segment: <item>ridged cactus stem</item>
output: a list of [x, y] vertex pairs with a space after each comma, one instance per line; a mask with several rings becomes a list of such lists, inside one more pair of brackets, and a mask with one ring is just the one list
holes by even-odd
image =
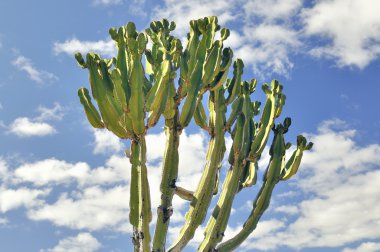
[[131, 171], [130, 200], [130, 221], [134, 229], [133, 237], [134, 251], [141, 252], [150, 251], [150, 237], [149, 224], [152, 219], [149, 184], [147, 176], [146, 157], [146, 148], [145, 139], [143, 138], [131, 140], [131, 157], [130, 159], [132, 164]]
[[215, 182], [216, 180], [218, 169], [223, 158], [225, 150], [225, 133], [224, 129], [225, 117], [225, 103], [222, 89], [210, 93], [210, 103], [212, 104], [210, 107], [210, 126], [213, 132], [210, 138], [206, 160], [207, 159], [201, 179], [195, 192], [194, 193], [194, 198], [190, 204], [190, 208], [185, 217], [186, 218], [184, 226], [182, 229], [178, 238], [168, 251], [173, 252], [181, 251], [194, 236], [196, 229], [202, 224], [204, 220], [213, 195]]
[[162, 179], [160, 188], [161, 192], [161, 204], [158, 209], [157, 221], [154, 235], [153, 246], [153, 252], [165, 252], [165, 247], [167, 232], [171, 215], [173, 211], [172, 205], [172, 201], [175, 190], [175, 183], [177, 179], [178, 173], [178, 169], [179, 157], [178, 151], [180, 136], [181, 131], [179, 130], [178, 123], [178, 108], [176, 108], [176, 112], [175, 116], [171, 119], [166, 119], [165, 124], [166, 144], [163, 162]]

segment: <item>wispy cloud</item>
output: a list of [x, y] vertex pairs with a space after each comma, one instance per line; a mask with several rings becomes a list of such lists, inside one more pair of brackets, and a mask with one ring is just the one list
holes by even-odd
[[12, 60], [12, 64], [18, 68], [20, 70], [26, 72], [29, 78], [34, 81], [38, 84], [50, 83], [58, 80], [58, 77], [52, 73], [49, 72], [44, 70], [41, 70], [35, 67], [30, 59], [20, 55], [13, 62]]
[[63, 42], [55, 42], [53, 46], [53, 50], [56, 55], [63, 53], [67, 54], [72, 57], [77, 52], [81, 52], [79, 53], [85, 54], [89, 52], [94, 52], [99, 53], [103, 56], [107, 56], [112, 57], [116, 55], [116, 47], [114, 42], [110, 39], [106, 40], [90, 41], [82, 41], [76, 38], [72, 38], [67, 40]]
[[37, 109], [37, 113], [38, 112], [41, 114], [39, 116], [35, 118], [35, 120], [40, 121], [54, 120], [61, 121], [64, 115], [64, 108], [57, 102], [55, 102], [52, 108], [47, 107], [43, 106], [39, 106]]
[[93, 3], [96, 5], [117, 5], [122, 3], [124, 1], [122, 0], [93, 0]]

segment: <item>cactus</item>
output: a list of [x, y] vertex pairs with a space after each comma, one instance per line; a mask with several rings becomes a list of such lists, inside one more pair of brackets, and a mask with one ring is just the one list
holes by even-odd
[[[180, 40], [171, 35], [176, 23], [166, 20], [150, 22], [150, 27], [143, 32], [137, 32], [134, 23], [130, 22], [124, 27], [109, 29], [110, 36], [115, 42], [118, 52], [113, 59], [102, 59], [99, 54], [88, 53], [85, 60], [79, 52], [75, 56], [79, 65], [88, 70], [91, 93], [85, 88], [79, 88], [78, 95], [88, 120], [94, 128], [105, 128], [121, 139], [130, 140], [131, 148], [125, 152], [131, 163], [130, 204], [129, 220], [133, 228], [132, 240], [135, 252], [148, 252], [181, 251], [193, 237], [197, 228], [204, 222], [213, 197], [218, 197], [217, 203], [207, 224], [203, 239], [197, 251], [231, 251], [238, 247], [254, 230], [262, 214], [268, 207], [273, 189], [278, 182], [290, 179], [298, 171], [304, 151], [313, 148], [301, 134], [297, 139], [297, 147], [285, 164], [285, 151], [291, 145], [285, 144], [284, 137], [292, 121], [287, 117], [282, 124], [275, 125], [275, 121], [281, 114], [286, 98], [282, 91], [283, 87], [276, 79], [269, 85], [262, 85], [266, 100], [259, 119], [256, 123], [254, 118], [260, 114], [260, 102], [250, 100], [257, 85], [257, 80], [243, 81], [244, 65], [242, 59], [236, 59], [233, 64], [232, 78], [228, 79], [229, 72], [234, 54], [230, 48], [223, 48], [223, 41], [227, 39], [230, 33], [228, 29], [219, 27], [217, 17], [213, 16], [190, 21], [187, 45], [183, 48]], [[178, 174], [180, 135], [194, 117], [194, 123], [210, 135], [206, 160], [201, 179], [194, 191], [176, 185]], [[162, 165], [161, 192], [161, 203], [157, 210], [157, 220], [152, 242], [149, 227], [152, 217], [146, 155], [147, 148], [145, 138], [147, 132], [159, 122], [160, 118], [164, 119], [166, 142]], [[264, 182], [254, 202], [252, 211], [239, 233], [229, 240], [221, 242], [228, 223], [235, 195], [245, 188], [253, 186], [257, 180], [258, 162], [268, 142], [271, 130], [275, 133], [270, 150], [271, 159], [264, 176]], [[171, 216], [173, 212], [172, 201], [175, 195], [190, 202], [190, 207], [185, 217], [185, 223], [176, 241], [167, 249], [166, 239]], [[218, 194], [221, 164], [226, 151], [225, 140], [226, 134], [231, 134], [233, 142], [228, 159], [230, 167], [224, 180], [221, 192]], [[220, 40], [215, 40], [216, 32], [220, 32]], [[208, 97], [208, 105], [206, 110], [204, 97]], [[149, 39], [152, 47], [147, 47]], [[92, 97], [96, 102], [96, 107], [92, 102]]]

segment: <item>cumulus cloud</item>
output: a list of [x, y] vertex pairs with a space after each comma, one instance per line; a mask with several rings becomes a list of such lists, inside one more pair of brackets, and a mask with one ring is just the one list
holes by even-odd
[[106, 40], [90, 41], [82, 41], [74, 37], [63, 42], [55, 42], [53, 46], [53, 50], [56, 55], [63, 53], [67, 54], [71, 57], [78, 52], [85, 54], [89, 52], [93, 52], [98, 53], [104, 56], [112, 57], [116, 55], [116, 47], [114, 42], [110, 39]]
[[56, 134], [57, 130], [50, 124], [45, 121], [62, 120], [64, 113], [64, 108], [60, 104], [56, 102], [52, 108], [50, 108], [43, 106], [39, 106], [37, 110], [40, 114], [39, 116], [33, 118], [25, 117], [20, 117], [15, 119], [9, 126], [8, 133], [14, 134], [20, 137], [31, 137], [36, 136], [38, 137]]
[[16, 189], [9, 189], [2, 187], [0, 189], [0, 211], [3, 213], [23, 206], [26, 207], [30, 207], [35, 206], [42, 203], [39, 199], [39, 197], [43, 197], [48, 195], [51, 191], [48, 189], [40, 190], [32, 189], [24, 187]]
[[83, 233], [80, 233], [76, 236], [71, 236], [63, 239], [59, 241], [59, 242], [54, 248], [45, 250], [40, 250], [40, 252], [68, 252], [66, 251], [75, 252], [93, 252], [98, 251], [101, 247], [101, 243], [93, 236], [89, 233], [85, 232], [81, 232]]
[[28, 212], [29, 218], [36, 221], [47, 220], [58, 226], [63, 226], [75, 229], [97, 230], [114, 228], [128, 221], [129, 195], [129, 190], [124, 186], [116, 186], [109, 189], [104, 189], [97, 186], [93, 186], [84, 189], [71, 197], [66, 194], [62, 194], [58, 200], [51, 204], [45, 204], [40, 207], [31, 209]]
[[325, 0], [323, 1], [318, 1], [315, 5], [308, 9], [303, 10], [302, 16], [304, 24], [305, 35], [325, 38], [327, 41], [320, 46], [311, 49], [310, 52], [313, 56], [330, 58], [334, 59], [339, 67], [352, 66], [362, 69], [380, 56], [380, 17], [377, 10], [380, 8], [380, 2], [375, 0]]
[[9, 127], [9, 133], [15, 134], [16, 135], [20, 137], [45, 136], [54, 134], [57, 132], [54, 127], [47, 123], [43, 122], [35, 122], [31, 119], [26, 117], [19, 117], [21, 118], [16, 118]]
[[102, 184], [104, 185], [118, 182], [127, 181], [129, 177], [130, 162], [126, 158], [114, 155], [113, 155], [106, 161], [105, 166], [102, 166], [91, 169], [89, 165], [84, 162], [70, 163], [66, 161], [52, 158], [38, 161], [33, 163], [26, 163], [15, 169], [13, 176], [13, 182], [18, 184], [28, 182], [37, 186], [58, 185], [63, 184], [76, 183], [81, 187], [98, 184]]
[[43, 84], [47, 82], [53, 82], [58, 80], [58, 77], [52, 73], [48, 72], [47, 71], [38, 69], [35, 67], [30, 59], [20, 55], [11, 63], [15, 66], [20, 70], [26, 72], [29, 78], [34, 81], [38, 84]]

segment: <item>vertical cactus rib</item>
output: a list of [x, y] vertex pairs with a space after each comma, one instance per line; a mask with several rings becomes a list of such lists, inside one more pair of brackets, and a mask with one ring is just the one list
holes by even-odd
[[178, 173], [179, 153], [178, 153], [180, 134], [178, 130], [178, 108], [175, 116], [171, 119], [167, 119], [165, 123], [166, 144], [162, 167], [162, 178], [160, 187], [161, 193], [161, 203], [158, 209], [156, 226], [154, 235], [153, 244], [153, 252], [165, 252], [165, 247], [167, 232], [171, 215], [173, 210], [172, 207], [172, 202], [173, 196], [175, 192], [175, 183], [177, 179]]
[[134, 232], [133, 235], [133, 239], [135, 247], [135, 251], [141, 252], [150, 251], [150, 237], [149, 224], [152, 219], [150, 193], [149, 184], [147, 176], [146, 157], [146, 146], [144, 137], [137, 140], [132, 140], [131, 145], [131, 158], [130, 158], [132, 165], [131, 169], [130, 202], [130, 221], [133, 227]]
[[193, 237], [196, 229], [203, 223], [205, 217], [213, 195], [215, 182], [217, 175], [218, 169], [223, 158], [225, 150], [225, 141], [224, 137], [225, 133], [224, 128], [226, 107], [223, 92], [225, 91], [221, 88], [215, 92], [211, 92], [210, 97], [210, 101], [212, 110], [209, 111], [210, 115], [210, 126], [213, 132], [210, 139], [209, 143], [207, 159], [199, 185], [194, 193], [194, 197], [190, 205], [190, 208], [185, 217], [185, 223], [178, 238], [168, 251], [173, 252], [181, 251]]

